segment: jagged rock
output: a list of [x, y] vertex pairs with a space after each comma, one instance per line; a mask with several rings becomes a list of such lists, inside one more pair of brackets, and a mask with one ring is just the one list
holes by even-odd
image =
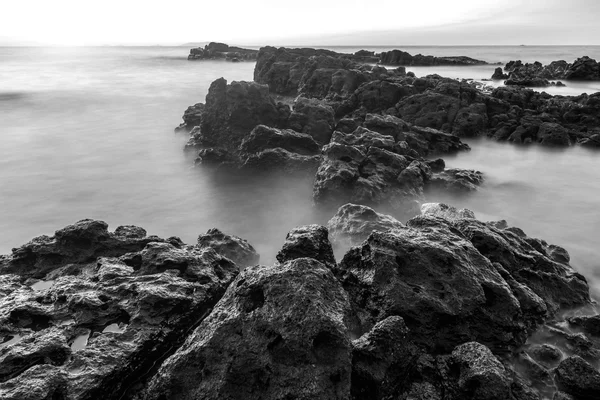
[[182, 118], [184, 122], [180, 126], [176, 128], [176, 131], [183, 130], [191, 131], [195, 127], [200, 125], [202, 120], [202, 116], [204, 111], [205, 105], [202, 103], [197, 103], [197, 104], [190, 106], [186, 109]]
[[[101, 398], [111, 399], [128, 398], [135, 394], [152, 374], [156, 363], [173, 352], [185, 338], [186, 333], [203, 319], [224, 293], [226, 288], [238, 273], [238, 267], [231, 261], [219, 255], [211, 248], [200, 249], [182, 246], [177, 238], [168, 239], [179, 247], [157, 237], [145, 237], [144, 229], [131, 226], [119, 227], [115, 233], [108, 233], [106, 224], [101, 221], [85, 220], [58, 231], [54, 238], [44, 237], [25, 246], [36, 261], [28, 263], [27, 268], [12, 270], [11, 284], [0, 299], [0, 324], [2, 335], [13, 336], [11, 343], [0, 344], [0, 398], [46, 399], [51, 398], [78, 399]], [[51, 279], [44, 287], [32, 288], [22, 282], [31, 275]], [[20, 397], [20, 387], [30, 388], [25, 396]], [[142, 250], [138, 248], [143, 242], [147, 242]], [[57, 254], [50, 264], [49, 257]]]
[[267, 172], [274, 172], [286, 175], [314, 176], [321, 161], [321, 157], [317, 155], [311, 156], [296, 154], [281, 148], [268, 149], [248, 156], [243, 160], [241, 168], [258, 172], [258, 173]]
[[391, 216], [378, 213], [370, 207], [350, 203], [344, 205], [339, 208], [334, 216], [328, 221], [328, 227], [333, 243], [347, 243], [351, 245], [357, 245], [364, 241], [373, 231], [379, 231], [384, 232], [390, 229], [405, 227], [402, 223]]
[[446, 56], [442, 57], [426, 56], [420, 54], [413, 56], [406, 52], [399, 50], [393, 50], [381, 53], [381, 63], [388, 65], [422, 66], [445, 65], [485, 65], [487, 62], [464, 56], [451, 56], [453, 57]]
[[600, 80], [600, 63], [596, 62], [597, 61], [586, 56], [576, 59], [573, 64], [569, 68], [565, 75], [564, 79], [571, 80]]
[[565, 146], [570, 146], [570, 139], [569, 132], [562, 126], [559, 124], [546, 122], [541, 124], [537, 133], [537, 137], [539, 142], [546, 145]]
[[396, 106], [399, 117], [408, 122], [423, 127], [428, 127], [440, 130], [448, 131], [452, 131], [452, 124], [458, 114], [460, 108], [460, 100], [450, 96], [438, 93], [429, 92], [416, 94], [401, 100]]
[[489, 346], [497, 352], [505, 352], [524, 343], [526, 336], [521, 309], [509, 286], [488, 260], [479, 253], [471, 243], [455, 233], [440, 218], [418, 217], [408, 222], [408, 227], [385, 232], [373, 232], [362, 245], [349, 251], [339, 265], [338, 275], [351, 300], [363, 326], [369, 326], [392, 315], [401, 315], [410, 330], [411, 339], [433, 351], [451, 351], [455, 346], [468, 341], [476, 340]]
[[200, 235], [197, 240], [197, 247], [201, 249], [206, 248], [212, 248], [219, 254], [230, 259], [240, 267], [244, 267], [258, 264], [260, 256], [249, 242], [235, 235], [228, 235], [216, 228], [207, 230], [206, 234]]
[[576, 399], [589, 400], [598, 399], [600, 395], [600, 372], [580, 357], [576, 356], [571, 356], [562, 361], [555, 371], [555, 377], [558, 388], [563, 391], [574, 396]]
[[486, 346], [476, 342], [469, 342], [456, 347], [453, 351], [449, 361], [449, 369], [454, 370], [458, 380], [457, 384], [458, 388], [457, 398], [461, 399], [486, 400], [504, 400], [510, 398], [510, 379], [506, 370], [502, 364], [492, 353]]
[[227, 44], [215, 42], [211, 42], [203, 48], [195, 48], [191, 49], [187, 60], [221, 59], [225, 59], [229, 61], [236, 62], [242, 60], [251, 60], [256, 59], [258, 52], [257, 50], [247, 49], [227, 45]]
[[[423, 186], [430, 176], [429, 167], [424, 163], [417, 161], [411, 161], [405, 157], [388, 150], [381, 148], [371, 139], [375, 136], [367, 130], [359, 130], [351, 141], [357, 145], [350, 144], [346, 139], [351, 136], [340, 134], [333, 137], [331, 143], [323, 148], [323, 158], [316, 175], [313, 191], [313, 198], [316, 204], [333, 206], [338, 207], [342, 204], [349, 202], [368, 205], [384, 205], [394, 209], [407, 211], [414, 208], [416, 199], [422, 195]], [[382, 135], [376, 134], [379, 140]]]
[[322, 145], [329, 143], [332, 134], [335, 127], [334, 110], [330, 107], [317, 100], [300, 97], [295, 101], [293, 110], [289, 119], [289, 127], [299, 132], [305, 133], [311, 136], [317, 142]]
[[477, 191], [479, 186], [484, 182], [483, 174], [479, 171], [469, 170], [454, 168], [452, 169], [446, 169], [441, 172], [433, 174], [432, 175], [428, 183], [428, 188], [453, 193], [460, 193]]
[[494, 73], [491, 78], [491, 79], [496, 80], [504, 80], [508, 78], [508, 75], [504, 73], [502, 67], [497, 67], [494, 72]]
[[193, 163], [198, 166], [220, 169], [231, 169], [236, 167], [238, 163], [238, 158], [229, 151], [222, 148], [216, 148], [210, 147], [199, 150], [196, 158]]
[[452, 206], [442, 203], [426, 203], [421, 206], [421, 214], [443, 218], [447, 220], [455, 220], [461, 218], [475, 218], [475, 214], [471, 210], [465, 209], [458, 209]]
[[108, 225], [102, 221], [86, 219], [56, 231], [54, 236], [50, 237], [45, 235], [34, 238], [28, 243], [13, 250], [11, 255], [0, 258], [0, 274], [17, 274], [21, 276], [42, 279], [51, 271], [61, 267], [73, 265], [69, 268], [75, 272], [77, 265], [85, 265], [95, 262], [98, 257], [117, 257], [129, 252], [141, 251], [149, 242], [165, 241], [155, 236], [145, 237], [124, 235], [125, 230], [132, 230], [131, 227], [117, 228], [116, 233], [108, 232]]
[[580, 327], [585, 332], [590, 335], [600, 337], [600, 315], [594, 315], [592, 316], [580, 316], [572, 317], [568, 318], [569, 324], [576, 327]]
[[312, 258], [324, 264], [329, 267], [334, 267], [336, 263], [332, 248], [328, 238], [329, 232], [325, 226], [315, 225], [308, 225], [294, 228], [287, 234], [285, 243], [282, 248], [278, 253], [276, 257], [278, 262], [283, 263], [300, 258]]
[[381, 399], [396, 398], [406, 388], [409, 377], [413, 371], [419, 351], [417, 347], [410, 343], [407, 338], [408, 334], [408, 329], [401, 317], [392, 316], [378, 323], [368, 332], [353, 342], [352, 362], [353, 366], [352, 377], [352, 399]]
[[231, 285], [217, 307], [190, 336], [182, 348], [165, 361], [145, 393], [144, 399], [175, 398], [179, 399], [212, 398], [277, 399], [288, 398], [312, 398], [347, 399], [350, 394], [351, 362], [351, 346], [344, 320], [349, 310], [347, 296], [329, 269], [315, 259], [301, 258], [271, 267], [257, 266], [246, 268]]
[[316, 155], [320, 153], [320, 147], [311, 135], [304, 133], [300, 133], [290, 129], [279, 129], [270, 127], [263, 125], [257, 125], [248, 136], [244, 138], [240, 146], [240, 152], [243, 154], [256, 154], [268, 149], [280, 148], [300, 155]]
[[243, 139], [259, 124], [280, 128], [285, 126], [290, 113], [289, 107], [281, 104], [275, 104], [274, 100], [269, 96], [269, 87], [252, 82], [234, 81], [228, 85], [226, 79], [220, 78], [213, 82], [206, 97], [206, 103], [200, 127], [205, 145], [211, 144], [211, 147], [220, 147], [235, 153]]

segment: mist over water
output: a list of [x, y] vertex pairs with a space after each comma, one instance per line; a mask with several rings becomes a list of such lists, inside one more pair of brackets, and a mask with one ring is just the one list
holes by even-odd
[[[0, 222], [0, 255], [40, 234], [52, 234], [55, 230], [84, 218], [104, 219], [113, 231], [118, 225], [136, 224], [161, 237], [179, 236], [187, 243], [194, 243], [198, 235], [213, 227], [248, 239], [257, 249], [264, 263], [272, 262], [288, 231], [297, 225], [326, 222], [331, 214], [319, 213], [311, 206], [312, 180], [257, 176], [223, 177], [192, 167], [192, 160], [181, 151], [188, 135], [172, 133], [187, 106], [204, 101], [210, 82], [220, 77], [231, 80], [252, 80], [254, 63], [231, 63], [216, 61], [189, 62], [186, 47], [115, 47], [111, 48], [0, 48]], [[445, 158], [449, 167], [474, 168], [485, 173], [486, 183], [478, 193], [465, 197], [429, 196], [428, 201], [446, 201], [457, 206], [470, 208], [482, 219], [506, 219], [510, 225], [521, 227], [528, 234], [565, 247], [572, 255], [572, 264], [600, 289], [599, 243], [600, 215], [596, 211], [600, 185], [597, 169], [599, 153], [577, 148], [553, 150], [537, 146], [523, 147], [480, 140], [470, 142], [473, 151]], [[574, 48], [499, 47], [449, 47], [402, 48], [414, 54], [463, 55], [504, 63], [512, 59], [547, 62], [562, 58], [570, 61], [584, 55], [599, 58], [598, 47]], [[418, 76], [433, 73], [458, 78], [489, 79], [495, 66], [483, 67], [461, 67], [411, 68]], [[594, 84], [568, 85], [576, 93], [600, 91]], [[357, 51], [350, 48], [333, 48], [339, 51]]]

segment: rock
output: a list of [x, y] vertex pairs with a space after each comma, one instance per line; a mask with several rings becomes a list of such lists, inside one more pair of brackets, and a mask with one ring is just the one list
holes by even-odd
[[280, 128], [285, 126], [290, 113], [288, 106], [277, 105], [269, 95], [269, 90], [267, 86], [258, 84], [253, 82], [235, 81], [228, 85], [226, 79], [220, 78], [213, 82], [206, 97], [206, 103], [200, 127], [205, 143], [210, 144], [214, 147], [219, 147], [235, 153], [244, 138], [259, 124]]
[[595, 315], [591, 316], [579, 316], [571, 317], [567, 319], [570, 325], [581, 328], [586, 333], [593, 336], [600, 337], [600, 315]]
[[492, 400], [502, 400], [510, 398], [510, 379], [506, 370], [502, 364], [492, 353], [487, 347], [479, 343], [473, 342], [469, 342], [456, 347], [452, 352], [449, 362], [449, 367], [458, 378], [457, 384], [458, 388], [457, 398], [463, 399]]
[[600, 134], [596, 134], [586, 138], [582, 139], [579, 143], [583, 146], [593, 148], [599, 148], [600, 146]]
[[576, 60], [572, 63], [565, 74], [564, 79], [569, 80], [600, 80], [600, 64], [595, 60], [585, 56]]
[[443, 65], [485, 65], [487, 62], [464, 56], [444, 57], [424, 56], [420, 54], [413, 56], [406, 52], [399, 50], [392, 50], [390, 51], [381, 53], [381, 63], [388, 65], [422, 66]]
[[351, 249], [344, 257], [339, 266], [338, 276], [347, 292], [363, 326], [368, 327], [392, 315], [402, 316], [410, 331], [410, 339], [433, 352], [449, 351], [464, 342], [476, 340], [489, 346], [497, 353], [508, 352], [524, 343], [526, 336], [520, 307], [509, 286], [487, 259], [474, 248], [471, 243], [455, 233], [440, 219], [428, 217], [418, 217], [409, 221], [407, 227], [384, 232], [373, 232], [361, 246]]
[[347, 296], [329, 269], [315, 259], [301, 258], [271, 267], [257, 266], [246, 268], [231, 285], [215, 310], [192, 333], [182, 348], [165, 361], [145, 392], [145, 399], [175, 398], [185, 400], [199, 397], [261, 399], [310, 398], [347, 399], [350, 394], [351, 364], [351, 346], [344, 320], [349, 310]]
[[405, 227], [402, 223], [391, 216], [378, 213], [370, 207], [349, 203], [340, 207], [335, 214], [329, 221], [327, 225], [331, 236], [334, 243], [347, 243], [352, 246], [360, 244], [374, 231], [384, 232], [391, 229]]
[[[0, 300], [0, 324], [3, 333], [13, 337], [13, 342], [0, 345], [0, 398], [45, 399], [129, 398], [138, 391], [153, 374], [161, 360], [175, 351], [185, 338], [187, 332], [202, 320], [221, 297], [238, 272], [238, 267], [231, 261], [219, 255], [211, 248], [200, 249], [180, 245], [176, 238], [168, 239], [180, 247], [156, 237], [145, 237], [143, 229], [130, 226], [119, 227], [115, 233], [108, 233], [106, 224], [100, 221], [85, 220], [57, 231], [54, 238], [42, 237], [25, 246], [34, 261], [29, 261], [27, 267], [11, 271], [14, 277]], [[31, 276], [51, 279], [46, 286], [34, 289], [20, 282]], [[19, 388], [28, 388], [26, 394]], [[143, 250], [138, 248], [144, 242]]]
[[398, 112], [398, 116], [404, 120], [415, 125], [432, 128], [440, 130], [450, 131], [453, 122], [458, 114], [460, 108], [460, 100], [450, 96], [432, 92], [426, 92], [424, 93], [416, 94], [401, 100], [396, 106]]
[[353, 342], [352, 362], [353, 366], [351, 391], [353, 399], [378, 399], [397, 398], [405, 389], [407, 378], [414, 370], [419, 350], [407, 340], [408, 330], [402, 318], [394, 315], [378, 323], [368, 332]]
[[413, 94], [412, 89], [406, 86], [397, 83], [380, 80], [367, 82], [358, 87], [354, 93], [352, 100], [354, 103], [350, 108], [358, 108], [363, 107], [368, 112], [382, 111], [394, 106], [403, 98]]
[[568, 131], [562, 126], [560, 124], [554, 123], [545, 122], [540, 125], [539, 129], [537, 134], [538, 140], [541, 144], [557, 146], [570, 146], [570, 139]]
[[[140, 237], [143, 229], [135, 229], [130, 226], [117, 228], [116, 233], [108, 232], [108, 225], [102, 221], [85, 219], [55, 232], [54, 236], [39, 236], [19, 248], [13, 249], [12, 254], [0, 259], [0, 274], [17, 274], [24, 277], [42, 279], [50, 272], [58, 268], [69, 266], [73, 273], [90, 263], [94, 263], [98, 257], [117, 257], [130, 252], [141, 251], [148, 243], [165, 241], [155, 236]], [[123, 235], [127, 231], [136, 231], [135, 235]]]
[[504, 73], [502, 67], [497, 67], [494, 72], [494, 73], [491, 78], [491, 79], [496, 80], [504, 80], [508, 78], [508, 75]]
[[316, 100], [299, 97], [294, 104], [294, 107], [289, 120], [289, 127], [299, 132], [305, 133], [313, 137], [315, 141], [322, 145], [329, 143], [332, 134], [335, 127], [334, 111], [331, 107], [323, 104]]
[[528, 349], [528, 353], [537, 361], [547, 366], [551, 366], [559, 363], [563, 357], [562, 353], [559, 349], [554, 346], [547, 344], [541, 344], [539, 345], [533, 345]]
[[431, 160], [427, 160], [427, 164], [430, 168], [432, 172], [433, 173], [437, 173], [442, 172], [445, 168], [445, 163], [443, 159], [439, 158], [440, 159]]
[[182, 118], [184, 122], [175, 130], [177, 131], [182, 130], [191, 131], [195, 127], [200, 125], [202, 121], [202, 116], [204, 111], [205, 105], [202, 103], [198, 103], [188, 107], [184, 113]]
[[479, 186], [484, 182], [483, 174], [480, 171], [468, 170], [454, 168], [452, 169], [446, 169], [438, 173], [432, 174], [431, 178], [428, 183], [428, 188], [430, 189], [453, 193], [461, 193], [477, 191]]
[[190, 50], [190, 54], [188, 60], [220, 59], [226, 59], [227, 61], [238, 62], [241, 60], [252, 60], [257, 58], [258, 50], [246, 49], [227, 45], [227, 44], [215, 42], [211, 42], [203, 48], [194, 48]]
[[249, 242], [237, 236], [232, 235], [228, 235], [216, 228], [207, 230], [206, 234], [200, 235], [197, 240], [197, 246], [199, 249], [208, 248], [212, 248], [219, 254], [231, 260], [241, 267], [245, 267], [258, 264], [260, 256]]
[[300, 155], [316, 155], [320, 153], [320, 147], [310, 134], [304, 133], [300, 133], [290, 129], [279, 129], [270, 127], [263, 125], [257, 125], [248, 136], [244, 138], [240, 146], [240, 153], [249, 155], [259, 153], [268, 149], [280, 148]]
[[577, 399], [587, 400], [598, 399], [600, 395], [600, 372], [580, 357], [576, 356], [571, 356], [562, 361], [555, 371], [555, 377], [558, 388], [563, 391], [574, 396]]
[[296, 153], [293, 153], [281, 148], [275, 148], [273, 149], [267, 149], [258, 153], [252, 154], [244, 158], [240, 169], [242, 169], [257, 173], [272, 172], [290, 176], [314, 176], [321, 161], [321, 157], [317, 155], [311, 156], [300, 155]]
[[318, 225], [308, 225], [294, 228], [287, 234], [285, 243], [282, 248], [278, 253], [276, 257], [278, 262], [283, 263], [300, 258], [311, 258], [321, 262], [330, 268], [334, 267], [336, 263], [331, 244], [328, 237], [329, 233], [326, 227]]
[[[333, 136], [331, 143], [323, 148], [323, 158], [316, 175], [313, 191], [313, 198], [316, 204], [320, 205], [336, 207], [349, 202], [368, 205], [384, 205], [396, 210], [409, 212], [415, 205], [415, 200], [421, 196], [424, 183], [428, 180], [430, 171], [427, 165], [418, 161], [411, 162], [405, 157], [381, 148], [376, 144], [367, 147], [374, 135], [364, 129], [355, 133], [358, 135], [351, 139], [356, 145], [349, 144], [347, 137], [342, 134]], [[380, 139], [382, 135], [376, 134]]]
[[222, 148], [216, 148], [210, 147], [199, 150], [198, 154], [193, 163], [197, 166], [212, 168], [218, 170], [222, 169], [226, 170], [231, 169], [235, 169], [238, 163], [238, 158], [229, 151]]
[[433, 216], [443, 218], [447, 220], [454, 220], [464, 218], [470, 218], [475, 219], [475, 214], [471, 210], [465, 209], [461, 209], [459, 210], [454, 207], [448, 205], [443, 203], [426, 203], [421, 206], [421, 214], [424, 215]]

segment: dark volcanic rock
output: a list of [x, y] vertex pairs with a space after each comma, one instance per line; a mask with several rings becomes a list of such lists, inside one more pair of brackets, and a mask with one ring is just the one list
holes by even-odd
[[243, 139], [259, 124], [275, 127], [284, 127], [290, 112], [288, 107], [281, 104], [276, 104], [270, 96], [268, 87], [251, 82], [233, 82], [228, 85], [226, 79], [220, 78], [213, 82], [206, 97], [206, 103], [200, 127], [203, 139], [206, 144], [210, 144], [214, 147], [221, 147], [232, 152], [236, 152]]
[[131, 228], [119, 227], [114, 233], [108, 232], [108, 225], [102, 221], [86, 219], [56, 231], [54, 236], [40, 236], [33, 239], [28, 243], [18, 248], [14, 249], [11, 255], [0, 257], [0, 274], [17, 274], [24, 277], [30, 277], [41, 279], [55, 269], [68, 266], [74, 273], [79, 270], [79, 266], [94, 263], [98, 257], [117, 257], [130, 252], [141, 251], [149, 242], [159, 242], [165, 240], [154, 236], [149, 237], [129, 234]]
[[207, 230], [206, 234], [200, 235], [197, 240], [197, 247], [201, 249], [204, 248], [211, 248], [221, 255], [228, 258], [234, 262], [240, 267], [244, 267], [258, 264], [260, 256], [249, 242], [237, 236], [232, 235], [228, 235], [216, 228]]
[[182, 118], [184, 122], [176, 129], [176, 131], [180, 130], [184, 130], [191, 131], [195, 127], [200, 125], [202, 120], [202, 115], [204, 111], [205, 105], [202, 103], [198, 103], [188, 107], [184, 113]]
[[191, 49], [187, 60], [221, 59], [225, 59], [229, 61], [252, 60], [256, 59], [258, 52], [257, 50], [247, 49], [227, 45], [227, 44], [215, 42], [211, 42], [203, 48], [195, 48]]
[[508, 78], [508, 75], [504, 73], [502, 67], [497, 67], [495, 70], [494, 74], [493, 74], [491, 79], [496, 80], [503, 80]]
[[572, 395], [577, 399], [587, 400], [591, 400], [600, 398], [600, 372], [580, 357], [576, 356], [571, 356], [561, 362], [555, 371], [555, 376], [557, 384], [560, 390]]
[[420, 54], [413, 56], [406, 52], [399, 50], [393, 50], [381, 53], [381, 63], [388, 65], [422, 66], [445, 65], [484, 65], [489, 63], [464, 56], [441, 57], [425, 56]]
[[257, 125], [248, 136], [244, 138], [240, 146], [240, 152], [244, 154], [254, 154], [269, 149], [279, 148], [302, 155], [315, 155], [319, 154], [321, 148], [313, 138], [312, 136], [306, 133], [300, 133], [290, 129], [279, 129], [270, 127], [263, 125]]
[[364, 241], [374, 231], [384, 232], [390, 229], [405, 227], [402, 223], [391, 216], [378, 213], [370, 207], [354, 204], [345, 204], [339, 208], [334, 216], [328, 221], [328, 227], [333, 243], [348, 243], [351, 245], [357, 245]]
[[364, 327], [393, 315], [401, 315], [410, 330], [412, 340], [425, 346], [432, 351], [451, 351], [455, 346], [470, 340], [476, 340], [486, 344], [498, 352], [505, 352], [524, 343], [526, 336], [525, 326], [520, 321], [522, 313], [519, 303], [512, 293], [509, 286], [488, 260], [479, 253], [471, 243], [455, 233], [441, 219], [420, 217], [409, 221], [408, 226], [383, 233], [374, 231], [361, 247], [354, 248], [345, 255], [339, 266], [339, 276]]
[[[57, 232], [56, 238], [45, 238], [29, 250], [37, 261], [21, 268], [10, 269], [11, 285], [5, 286], [0, 299], [0, 334], [12, 336], [14, 343], [0, 345], [0, 397], [19, 399], [112, 399], [129, 398], [139, 390], [153, 373], [156, 366], [179, 346], [188, 332], [205, 317], [237, 274], [239, 267], [210, 248], [181, 247], [178, 238], [168, 239], [180, 248], [155, 237], [141, 237], [144, 229], [129, 226], [118, 229], [121, 239], [106, 231], [106, 224], [100, 221], [86, 220]], [[69, 257], [58, 256], [50, 262], [48, 257], [53, 254], [48, 245], [49, 239], [69, 248]], [[47, 279], [46, 288], [30, 287], [23, 282], [29, 275]], [[128, 235], [130, 248], [125, 249], [123, 242]], [[142, 240], [148, 242], [140, 252], [138, 248]], [[99, 251], [98, 241], [102, 242], [103, 251]], [[137, 244], [131, 242], [135, 235]]]
[[306, 226], [296, 227], [287, 234], [285, 243], [282, 248], [278, 253], [276, 257], [278, 262], [283, 263], [300, 258], [312, 258], [322, 263], [331, 268], [335, 266], [336, 263], [331, 245], [328, 237], [329, 233], [326, 227], [318, 225], [308, 225]]
[[317, 155], [313, 156], [300, 155], [281, 148], [275, 148], [273, 149], [267, 149], [263, 151], [246, 156], [243, 161], [240, 167], [257, 173], [272, 172], [288, 175], [307, 176], [314, 176], [321, 161], [321, 157]]
[[586, 56], [583, 57], [576, 60], [571, 64], [565, 74], [564, 79], [571, 80], [600, 80], [600, 63], [596, 62], [597, 61]]
[[322, 145], [329, 143], [335, 126], [334, 112], [332, 108], [317, 100], [300, 97], [295, 102], [289, 121], [289, 127], [299, 132], [303, 132], [313, 137], [315, 141]]
[[441, 172], [433, 174], [432, 175], [427, 185], [428, 189], [440, 190], [444, 192], [457, 193], [462, 193], [476, 191], [483, 182], [484, 181], [483, 174], [478, 171], [453, 168], [455, 169], [446, 169]]
[[417, 347], [408, 340], [408, 329], [401, 317], [392, 316], [378, 323], [367, 333], [353, 342], [352, 362], [353, 366], [352, 377], [352, 399], [378, 399], [397, 398], [398, 394], [404, 391], [415, 368], [416, 360], [419, 353]]
[[450, 370], [458, 376], [456, 398], [462, 399], [485, 400], [503, 400], [511, 398], [511, 380], [508, 372], [502, 364], [492, 353], [487, 347], [475, 342], [471, 342], [460, 345], [454, 349], [448, 362]]
[[393, 143], [393, 138], [375, 133], [360, 127], [352, 134], [335, 133], [330, 144], [323, 148], [323, 158], [316, 175], [313, 192], [313, 198], [316, 204], [338, 207], [342, 204], [349, 202], [368, 205], [385, 205], [397, 210], [408, 211], [416, 206], [415, 202], [422, 194], [424, 184], [429, 178], [431, 172], [425, 163], [411, 160], [390, 150], [389, 146]]
[[344, 321], [349, 310], [347, 296], [329, 269], [315, 259], [302, 258], [271, 267], [258, 266], [246, 268], [232, 284], [216, 308], [189, 337], [184, 346], [164, 363], [146, 392], [146, 399], [176, 398], [180, 399], [215, 398], [274, 399], [293, 398], [306, 399], [311, 398], [348, 399], [350, 392], [351, 364], [351, 346]]
[[582, 329], [588, 334], [593, 336], [600, 337], [600, 315], [595, 315], [591, 316], [577, 316], [569, 318], [568, 319], [569, 324], [576, 327], [580, 327]]

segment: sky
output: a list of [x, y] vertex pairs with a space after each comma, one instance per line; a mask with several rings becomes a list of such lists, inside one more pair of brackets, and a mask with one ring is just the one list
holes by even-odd
[[217, 41], [242, 45], [518, 45], [600, 45], [600, 0], [332, 0], [308, 0], [296, 1], [274, 0], [106, 0], [93, 2], [84, 0], [4, 0], [0, 17], [0, 45], [114, 45], [175, 45], [191, 42]]

